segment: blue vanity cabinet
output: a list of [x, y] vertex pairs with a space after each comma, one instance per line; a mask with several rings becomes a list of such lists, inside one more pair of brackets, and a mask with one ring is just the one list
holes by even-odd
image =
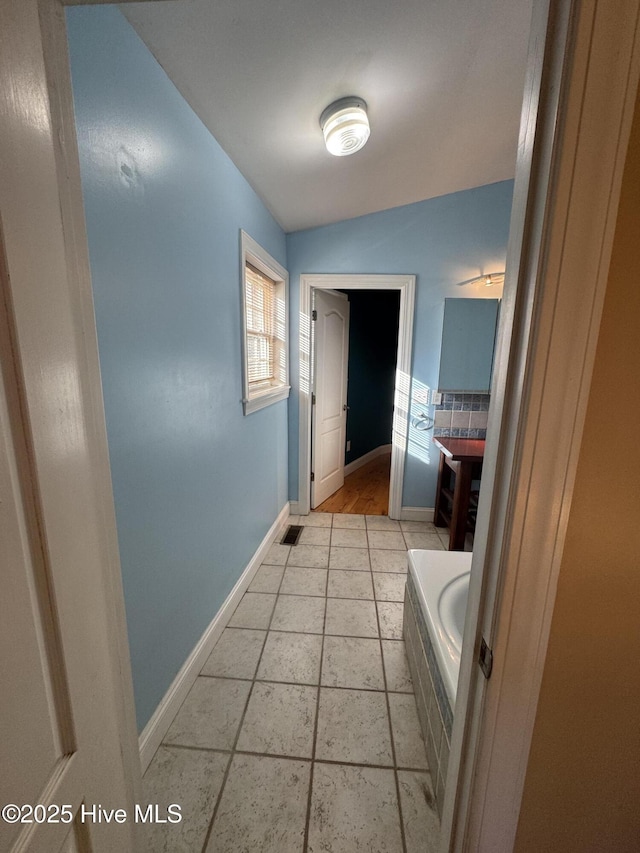
[[445, 304], [438, 391], [448, 391], [488, 393], [490, 389], [499, 306], [499, 299], [446, 298]]

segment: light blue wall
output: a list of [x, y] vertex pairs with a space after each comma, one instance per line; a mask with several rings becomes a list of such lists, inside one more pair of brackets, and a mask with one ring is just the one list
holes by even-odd
[[[513, 181], [506, 181], [321, 227], [287, 235], [288, 268], [290, 273], [292, 336], [292, 394], [289, 407], [289, 494], [292, 501], [298, 498], [298, 386], [297, 319], [299, 308], [299, 276], [303, 273], [417, 274], [412, 376], [414, 388], [419, 383], [433, 389], [437, 384], [445, 297], [459, 297], [466, 294], [456, 284], [479, 273], [504, 269], [513, 186]], [[417, 432], [411, 428], [404, 483], [403, 506], [434, 506], [438, 459], [432, 448], [432, 432]], [[488, 287], [486, 294], [471, 292], [465, 295], [496, 297]], [[425, 408], [412, 402], [412, 414], [418, 414]]]
[[138, 720], [144, 726], [191, 650], [225, 599], [287, 499], [287, 402], [282, 402], [244, 418], [242, 414], [239, 229], [244, 229], [286, 267], [285, 236], [253, 191], [189, 107], [118, 10], [113, 7], [68, 9], [67, 15], [83, 187], [113, 481]]

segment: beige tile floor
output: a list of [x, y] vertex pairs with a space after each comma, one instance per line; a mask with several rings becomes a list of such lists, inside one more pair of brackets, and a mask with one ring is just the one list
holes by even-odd
[[146, 842], [151, 853], [314, 853], [430, 853], [438, 848], [438, 820], [402, 637], [402, 605], [409, 547], [443, 548], [447, 538], [428, 523], [397, 522], [384, 517], [316, 513], [290, 522], [306, 526], [297, 547], [274, 545], [253, 580], [178, 713], [143, 779], [148, 802], [182, 805], [182, 823], [150, 826]]

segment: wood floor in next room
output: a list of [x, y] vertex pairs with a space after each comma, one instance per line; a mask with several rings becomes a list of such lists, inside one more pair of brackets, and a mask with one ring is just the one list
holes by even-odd
[[344, 486], [337, 491], [316, 508], [318, 512], [380, 515], [387, 515], [389, 506], [389, 492], [391, 457], [391, 450], [372, 460], [345, 477]]
[[143, 780], [147, 802], [182, 806], [183, 822], [148, 826], [147, 849], [153, 853], [319, 853], [436, 853], [439, 825], [402, 636], [403, 598], [407, 567], [407, 548], [444, 548], [432, 524], [394, 521], [385, 516], [316, 513], [289, 521], [305, 525], [298, 546], [273, 545], [179, 711]]

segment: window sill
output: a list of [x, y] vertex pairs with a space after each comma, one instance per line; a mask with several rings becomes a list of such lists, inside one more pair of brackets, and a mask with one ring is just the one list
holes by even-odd
[[289, 397], [290, 389], [289, 384], [275, 388], [271, 388], [259, 393], [247, 400], [243, 400], [244, 414], [245, 416], [266, 407], [276, 403]]

